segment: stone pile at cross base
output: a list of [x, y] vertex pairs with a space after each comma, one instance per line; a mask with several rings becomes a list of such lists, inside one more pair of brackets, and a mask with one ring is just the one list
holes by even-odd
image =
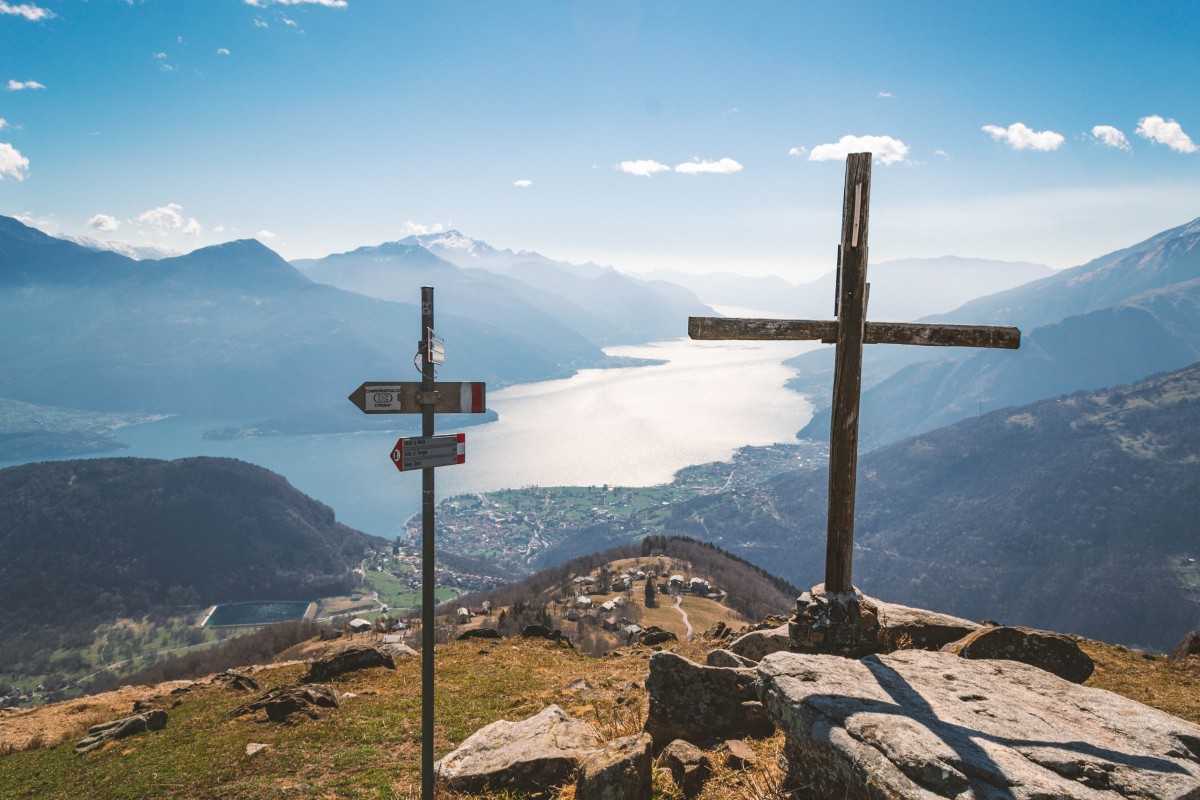
[[[650, 703], [643, 736], [604, 743], [589, 724], [574, 721], [554, 705], [524, 723], [492, 723], [439, 762], [440, 781], [463, 791], [506, 788], [528, 791], [560, 786], [577, 776], [576, 797], [649, 800], [648, 761], [652, 753], [687, 798], [699, 795], [716, 759], [746, 764], [736, 753], [754, 754], [742, 741], [783, 733], [789, 797], [804, 800], [1200, 800], [1200, 726], [1103, 690], [1078, 685], [1093, 671], [1091, 661], [1072, 638], [1044, 631], [989, 625], [874, 600], [853, 592], [829, 599], [818, 587], [799, 598], [797, 614], [789, 621], [747, 633], [729, 642], [719, 638], [703, 665], [668, 650], [652, 654], [646, 686]], [[617, 780], [584, 779], [596, 775], [624, 776]]]

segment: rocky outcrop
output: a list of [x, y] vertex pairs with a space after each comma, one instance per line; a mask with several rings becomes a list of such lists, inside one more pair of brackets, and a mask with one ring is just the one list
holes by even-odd
[[210, 684], [216, 686], [221, 686], [242, 693], [251, 693], [260, 691], [260, 686], [252, 677], [229, 670], [212, 676]]
[[703, 666], [669, 651], [655, 653], [650, 660], [646, 686], [649, 696], [649, 710], [644, 729], [653, 739], [657, 750], [673, 740], [680, 739], [701, 747], [708, 747], [728, 739], [769, 736], [774, 730], [758, 699], [755, 670], [747, 668], [738, 669]]
[[479, 628], [465, 631], [457, 637], [458, 640], [481, 639], [498, 639], [502, 638], [498, 630], [493, 628]]
[[1168, 656], [1168, 661], [1175, 663], [1183, 663], [1191, 656], [1196, 656], [1200, 655], [1200, 631], [1192, 631], [1187, 634], [1177, 643]]
[[1200, 727], [1105, 691], [1075, 685], [1038, 668], [1012, 661], [963, 659], [947, 653], [914, 650], [865, 657], [858, 662], [827, 655], [775, 654], [764, 659], [758, 670], [763, 700], [770, 718], [784, 731], [789, 776], [803, 798], [846, 798], [850, 800], [965, 798], [1119, 800], [1126, 797], [1171, 800], [1200, 797]]
[[651, 626], [642, 633], [639, 641], [641, 645], [650, 646], [661, 645], [671, 641], [678, 641], [678, 636], [673, 632], [655, 626]]
[[692, 798], [699, 794], [711, 775], [712, 767], [710, 758], [693, 744], [680, 738], [671, 742], [663, 749], [658, 762], [668, 768], [674, 781], [685, 797]]
[[395, 669], [393, 657], [388, 653], [374, 646], [362, 644], [352, 644], [346, 646], [329, 656], [315, 660], [311, 665], [306, 675], [301, 679], [301, 683], [318, 683], [325, 682], [348, 672], [377, 667]]
[[599, 750], [583, 758], [580, 763], [574, 796], [576, 800], [651, 800], [652, 760], [652, 740], [648, 734], [641, 733], [612, 741]]
[[85, 753], [98, 748], [109, 742], [146, 732], [159, 730], [167, 726], [168, 714], [160, 709], [115, 720], [111, 722], [90, 727], [86, 735], [75, 745], [75, 753]]
[[872, 599], [877, 609], [879, 625], [880, 652], [887, 652], [899, 649], [915, 649], [936, 650], [981, 628], [979, 624], [968, 620], [937, 612]]
[[277, 687], [256, 700], [242, 705], [230, 712], [229, 716], [234, 718], [264, 711], [268, 720], [275, 722], [290, 722], [295, 714], [310, 719], [319, 719], [322, 714], [322, 709], [337, 708], [339, 704], [337, 693], [331, 686], [318, 684], [302, 684]]
[[946, 645], [942, 650], [970, 659], [1004, 659], [1022, 662], [1045, 670], [1074, 683], [1083, 683], [1094, 672], [1094, 662], [1071, 637], [1055, 633], [1019, 627], [998, 626], [979, 629], [959, 640]]
[[570, 718], [558, 705], [550, 705], [538, 714], [520, 722], [498, 721], [485, 726], [469, 737], [456, 749], [436, 763], [437, 780], [455, 791], [479, 793], [506, 789], [525, 792], [540, 792], [569, 782], [579, 761], [597, 751], [603, 744], [600, 736], [590, 724]]
[[900, 649], [920, 649], [935, 650], [980, 628], [976, 623], [950, 615], [884, 602], [855, 592], [853, 603], [832, 604], [820, 584], [797, 600], [797, 615], [789, 622], [773, 627], [763, 627], [742, 635], [726, 646], [729, 651], [755, 662], [774, 652], [827, 653], [859, 657], [872, 652], [888, 652]]

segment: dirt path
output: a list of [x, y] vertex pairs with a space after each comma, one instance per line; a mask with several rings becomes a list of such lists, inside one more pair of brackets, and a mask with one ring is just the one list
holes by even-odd
[[687, 612], [681, 608], [681, 596], [677, 595], [676, 594], [674, 606], [675, 608], [681, 616], [686, 629], [686, 640], [691, 640], [693, 633], [693, 629], [690, 623]]

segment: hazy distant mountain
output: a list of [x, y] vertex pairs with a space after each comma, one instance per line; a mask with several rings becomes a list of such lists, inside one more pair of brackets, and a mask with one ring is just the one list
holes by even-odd
[[[991, 619], [1165, 649], [1200, 623], [1200, 571], [1186, 559], [1200, 559], [1195, 519], [1200, 518], [1200, 364], [1130, 385], [1000, 410], [863, 454], [859, 462], [855, 582], [864, 592], [896, 602], [936, 608], [973, 619]], [[756, 489], [689, 501], [673, 508], [672, 530], [712, 540], [800, 585], [820, 582], [824, 563], [827, 475], [818, 471], [784, 476]]]
[[[973, 299], [1051, 275], [1053, 270], [1042, 264], [944, 256], [939, 258], [897, 260], [873, 264], [869, 267], [870, 295], [870, 318], [889, 321], [909, 321], [928, 315], [953, 309]], [[796, 284], [777, 276], [750, 277], [727, 273], [690, 274], [671, 270], [655, 270], [647, 276], [673, 282], [693, 290], [706, 304], [722, 306], [735, 306], [784, 314], [796, 318], [832, 318], [835, 275], [832, 271], [811, 282]]]
[[[1020, 351], [955, 351], [958, 358], [910, 363], [886, 378], [882, 373], [887, 366], [897, 367], [915, 355], [895, 351], [930, 351], [938, 357], [938, 348], [868, 346], [867, 351], [880, 350], [863, 368], [871, 371], [870, 387], [863, 395], [860, 428], [864, 446], [878, 446], [912, 434], [937, 428], [984, 410], [1136, 380], [1154, 372], [1180, 368], [1200, 357], [1200, 226], [1200, 219], [1124, 250], [1036, 282], [971, 302], [956, 312], [931, 319], [984, 324], [1017, 324], [1025, 327]], [[800, 435], [817, 438], [829, 435], [828, 408], [818, 413]]]
[[100, 240], [90, 237], [61, 234], [57, 237], [90, 249], [115, 252], [135, 260], [155, 260], [177, 256], [182, 254], [177, 251], [152, 245], [138, 245], [128, 242], [116, 240]]
[[404, 241], [367, 247], [306, 262], [304, 271], [312, 280], [377, 298], [410, 303], [419, 301], [421, 286], [435, 286], [435, 303], [439, 311], [495, 326], [523, 339], [536, 342], [554, 342], [558, 349], [572, 358], [575, 366], [597, 365], [605, 358], [599, 348], [557, 316], [543, 311], [541, 307], [555, 304], [568, 305], [563, 299], [532, 288], [519, 281], [483, 269], [461, 269], [414, 242]]
[[[35, 404], [95, 410], [139, 411], [258, 418], [346, 405], [345, 396], [363, 380], [408, 378], [420, 324], [416, 304], [392, 303], [313, 283], [264, 245], [254, 240], [238, 241], [159, 261], [135, 261], [111, 252], [95, 251], [43, 234], [12, 219], [0, 217], [0, 364], [0, 396]], [[448, 363], [439, 373], [446, 380], [485, 380], [496, 386], [570, 375], [580, 363], [578, 348], [565, 347], [557, 340], [525, 339], [491, 325], [439, 311], [436, 325], [448, 344]]]
[[0, 617], [0, 672], [7, 672], [41, 653], [47, 656], [57, 648], [90, 646], [97, 625], [154, 613], [180, 614], [205, 604], [238, 600], [309, 600], [340, 593], [356, 585], [351, 572], [370, 543], [378, 541], [335, 522], [333, 510], [294, 489], [280, 475], [231, 459], [195, 458], [172, 461], [120, 458], [38, 463], [0, 470], [0, 602], [6, 610]]
[[527, 297], [545, 312], [554, 315], [595, 343], [602, 345], [638, 343], [677, 338], [686, 335], [688, 316], [714, 314], [690, 289], [660, 280], [640, 280], [607, 267], [589, 263], [580, 265], [548, 258], [535, 252], [500, 250], [455, 231], [407, 237], [402, 243], [416, 244], [464, 269], [481, 268], [507, 276], [540, 291]]

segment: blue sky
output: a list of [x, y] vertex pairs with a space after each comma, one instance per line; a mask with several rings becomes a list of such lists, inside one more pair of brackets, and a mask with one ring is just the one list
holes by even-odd
[[450, 226], [499, 246], [630, 269], [721, 270], [807, 279], [830, 268], [836, 247], [845, 149], [875, 149], [871, 259], [952, 254], [1073, 265], [1200, 216], [1200, 58], [1200, 5], [1193, 3], [970, 2], [873, 4], [648, 2], [416, 3], [381, 0], [29, 0], [0, 0], [0, 214], [19, 216], [49, 231], [182, 249], [256, 235], [287, 258], [314, 257]]

